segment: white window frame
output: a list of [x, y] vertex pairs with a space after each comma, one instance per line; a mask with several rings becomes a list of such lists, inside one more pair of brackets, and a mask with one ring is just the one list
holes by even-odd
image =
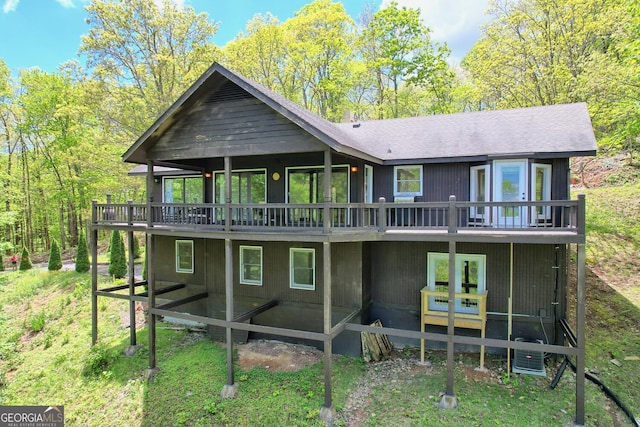
[[[193, 240], [176, 240], [175, 243], [176, 273], [194, 273], [194, 249]], [[179, 246], [184, 244], [189, 245], [191, 254], [190, 265], [190, 269], [185, 269], [180, 267], [180, 253]]]
[[[456, 293], [462, 293], [462, 277], [459, 275], [462, 270], [462, 265], [465, 260], [474, 261], [478, 262], [478, 280], [477, 293], [480, 294], [486, 291], [486, 255], [482, 254], [464, 254], [460, 253], [455, 255], [455, 267], [456, 275], [454, 282]], [[437, 261], [449, 261], [449, 253], [427, 252], [427, 285], [430, 290], [435, 290], [435, 267]], [[455, 305], [455, 313], [478, 314], [478, 307], [463, 307], [461, 300], [464, 298], [456, 298]], [[435, 304], [436, 297], [430, 297], [429, 302], [429, 309], [439, 311], [447, 311], [449, 305]]]
[[[316, 270], [315, 253], [315, 249], [311, 248], [290, 248], [290, 289], [311, 290], [315, 290], [315, 284], [316, 280], [315, 276]], [[312, 255], [312, 280], [313, 284], [303, 284], [295, 282], [295, 276], [294, 272], [295, 268], [294, 261], [294, 255], [296, 252], [311, 253]]]
[[[310, 166], [303, 166], [285, 167], [285, 187], [286, 203], [290, 203], [289, 196], [289, 175], [292, 171], [294, 172], [297, 170], [306, 170], [315, 169], [320, 172], [324, 172], [324, 166], [318, 165], [314, 165]], [[346, 174], [347, 180], [346, 199], [346, 203], [350, 203], [351, 189], [351, 183], [350, 164], [338, 164], [336, 165], [332, 165], [332, 173], [337, 172], [342, 172], [342, 168]], [[332, 189], [332, 202], [335, 203], [335, 196]], [[321, 201], [317, 203], [323, 203]]]
[[[491, 199], [490, 187], [491, 182], [490, 167], [488, 164], [470, 167], [470, 202], [489, 202]], [[490, 211], [488, 207], [484, 207], [481, 213], [477, 207], [470, 207], [470, 217], [479, 220], [485, 224], [489, 224], [490, 220]], [[484, 184], [485, 200], [482, 201], [478, 200], [478, 172], [482, 170], [485, 174], [485, 182]]]
[[[423, 165], [401, 165], [399, 166], [394, 166], [393, 184], [394, 198], [398, 197], [423, 196]], [[419, 169], [419, 191], [415, 192], [402, 192], [398, 190], [398, 170], [406, 170], [408, 169]]]
[[[260, 246], [256, 246], [240, 245], [239, 250], [240, 254], [239, 258], [240, 258], [239, 270], [240, 269], [239, 275], [240, 279], [240, 284], [243, 284], [257, 286], [262, 286], [263, 272], [263, 248]], [[260, 265], [259, 263], [260, 271], [260, 280], [247, 279], [245, 276], [245, 272], [244, 265], [245, 267], [244, 256], [244, 250], [255, 250], [259, 251], [260, 255]]]
[[[264, 173], [265, 181], [264, 199], [266, 203], [268, 191], [268, 183], [267, 168], [254, 168], [252, 169], [235, 169], [231, 171], [231, 175], [238, 173], [243, 173], [249, 172], [251, 173], [260, 172]], [[213, 171], [213, 201], [217, 200], [217, 197], [220, 196], [223, 204], [224, 202], [225, 195], [225, 191], [223, 188], [220, 195], [218, 195], [216, 185], [216, 177], [220, 175], [224, 177], [224, 170]], [[232, 203], [240, 203], [237, 201], [233, 201], [232, 199]]]
[[[531, 180], [530, 197], [531, 201], [544, 201], [551, 200], [551, 190], [552, 164], [531, 163]], [[549, 205], [541, 208], [537, 207], [532, 207], [531, 218], [535, 221], [545, 221], [551, 219], [551, 210]], [[536, 198], [537, 176], [536, 172], [539, 169], [543, 170], [544, 177], [544, 185], [542, 198], [540, 199]]]
[[373, 174], [374, 170], [371, 165], [364, 165], [364, 197], [365, 195], [364, 203], [373, 203]]

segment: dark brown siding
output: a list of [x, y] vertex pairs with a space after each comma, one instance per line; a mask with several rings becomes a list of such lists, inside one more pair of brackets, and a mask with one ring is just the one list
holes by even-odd
[[[427, 284], [427, 252], [448, 252], [448, 246], [443, 243], [405, 242], [381, 242], [372, 244], [371, 275], [372, 279], [372, 299], [377, 303], [419, 310], [420, 295], [419, 291]], [[537, 316], [540, 308], [550, 315], [553, 310], [553, 301], [559, 302], [559, 314], [564, 311], [563, 294], [555, 298], [556, 276], [557, 271], [559, 290], [565, 286], [563, 274], [566, 270], [564, 246], [559, 246], [557, 253], [554, 245], [514, 245], [514, 258], [513, 313], [518, 314]], [[510, 248], [508, 244], [457, 244], [457, 253], [486, 254], [486, 284], [489, 294], [486, 309], [491, 312], [506, 313], [508, 309], [509, 283], [510, 274], [509, 270]]]
[[[300, 302], [316, 304], [323, 304], [323, 251], [322, 244], [293, 244], [285, 242], [233, 242], [233, 254], [234, 296], [275, 299], [285, 302]], [[359, 307], [362, 300], [361, 284], [362, 280], [362, 243], [337, 243], [332, 245], [332, 274], [333, 304], [342, 307]], [[316, 270], [316, 290], [291, 289], [289, 285], [289, 251], [291, 247], [315, 248]], [[225, 281], [224, 240], [206, 240], [207, 254], [206, 259], [207, 289], [214, 295], [222, 295], [225, 291]], [[263, 286], [239, 284], [239, 249], [240, 245], [259, 246], [263, 247]], [[162, 277], [160, 270], [157, 277]]]
[[300, 152], [320, 151], [325, 147], [318, 140], [261, 102], [255, 99], [233, 99], [220, 102], [204, 103], [184, 116], [162, 135], [148, 154], [148, 158], [154, 160], [171, 160], [242, 155], [257, 155]]
[[448, 201], [450, 195], [455, 195], [457, 200], [469, 200], [469, 177], [470, 169], [468, 163], [452, 163], [450, 164], [429, 164], [424, 166], [423, 176], [424, 186], [424, 201], [432, 202]]

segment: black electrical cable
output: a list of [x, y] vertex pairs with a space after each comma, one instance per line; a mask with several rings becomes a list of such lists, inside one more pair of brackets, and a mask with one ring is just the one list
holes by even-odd
[[[612, 399], [629, 418], [633, 422], [636, 427], [640, 427], [640, 421], [636, 419], [628, 407], [620, 400], [618, 396], [605, 385], [597, 378], [590, 374], [585, 372], [585, 378], [586, 378], [598, 386], [608, 397]], [[577, 368], [569, 358], [566, 355], [563, 364], [566, 362], [570, 366], [574, 373], [577, 373]], [[554, 380], [554, 384], [551, 385], [553, 389], [559, 380], [559, 378], [556, 378], [558, 381]]]

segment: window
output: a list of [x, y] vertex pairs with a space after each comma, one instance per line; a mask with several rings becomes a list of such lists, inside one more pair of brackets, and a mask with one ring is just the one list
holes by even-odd
[[422, 166], [394, 166], [394, 196], [406, 197], [411, 196], [421, 196], [423, 191], [422, 186], [423, 170]]
[[[551, 199], [551, 174], [552, 166], [548, 164], [539, 164], [536, 163], [532, 164], [531, 177], [531, 201], [543, 201]], [[533, 220], [547, 220], [551, 218], [550, 214], [551, 214], [549, 206], [537, 206], [533, 208], [532, 216]]]
[[[485, 291], [485, 275], [486, 255], [464, 254], [456, 254], [455, 258], [456, 266], [455, 265], [456, 276], [454, 280], [455, 292], [458, 294], [478, 294]], [[449, 272], [449, 253], [427, 253], [427, 271], [428, 285], [429, 289], [441, 292], [448, 292]], [[479, 314], [478, 299], [456, 298], [455, 305], [455, 311], [461, 313]], [[429, 306], [430, 310], [448, 311], [448, 297], [430, 297]]]
[[[241, 170], [232, 172], [232, 196], [231, 203], [237, 204], [242, 203], [253, 204], [266, 203], [266, 169], [260, 169], [258, 170]], [[225, 177], [224, 172], [214, 172], [215, 190], [214, 199], [216, 204], [221, 204], [225, 202]]]
[[290, 288], [296, 289], [315, 290], [315, 250], [307, 248], [290, 248]]
[[[484, 165], [480, 166], [471, 167], [470, 181], [470, 201], [475, 202], [485, 202], [489, 200], [489, 186], [490, 182], [489, 167], [488, 165]], [[470, 207], [470, 217], [488, 223], [489, 219], [487, 208], [483, 206]]]
[[193, 241], [189, 240], [176, 240], [175, 244], [176, 264], [176, 272], [185, 273], [194, 273], [193, 250]]
[[199, 176], [191, 176], [189, 177], [165, 177], [163, 180], [163, 203], [203, 203], [204, 187], [203, 178]]
[[[287, 185], [288, 203], [297, 204], [324, 203], [324, 168], [319, 166], [313, 166], [311, 167], [303, 167], [287, 168]], [[332, 185], [331, 192], [331, 201], [334, 203], [349, 203], [349, 170], [348, 166], [333, 166], [332, 170], [331, 181]]]
[[242, 284], [262, 286], [262, 247], [258, 246], [240, 246], [240, 283]]

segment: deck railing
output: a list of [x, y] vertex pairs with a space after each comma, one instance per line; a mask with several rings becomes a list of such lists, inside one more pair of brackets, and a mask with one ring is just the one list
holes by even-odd
[[328, 226], [332, 229], [342, 230], [355, 229], [368, 229], [380, 231], [393, 230], [439, 230], [453, 232], [464, 230], [493, 229], [520, 231], [567, 231], [584, 234], [584, 196], [579, 196], [578, 200], [521, 202], [480, 202], [458, 201], [453, 197], [447, 202], [388, 203], [382, 198], [376, 203], [291, 204], [279, 203], [251, 204], [187, 204], [167, 203], [133, 204], [93, 203], [92, 220], [95, 225], [123, 224], [152, 227], [163, 226], [234, 230], [252, 230], [256, 231], [309, 229], [321, 231], [325, 228], [325, 211], [329, 213]]

